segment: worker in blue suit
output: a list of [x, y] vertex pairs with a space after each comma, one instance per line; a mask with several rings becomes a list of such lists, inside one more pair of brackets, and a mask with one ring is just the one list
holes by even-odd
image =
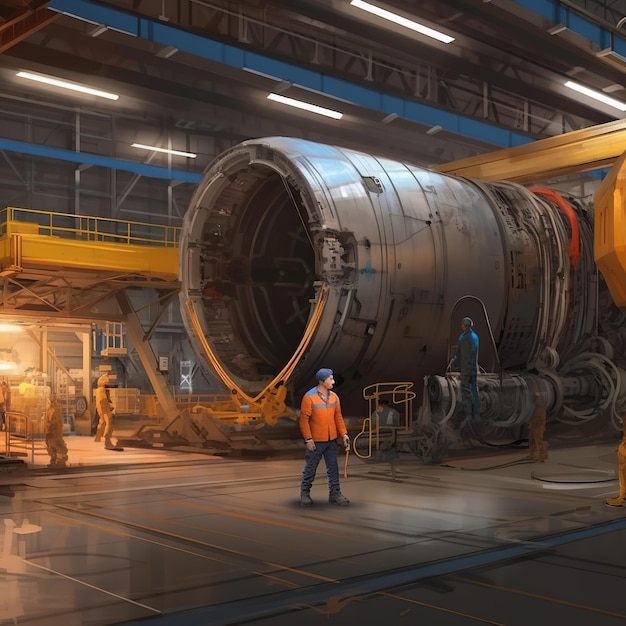
[[461, 379], [461, 389], [463, 413], [463, 422], [478, 421], [480, 414], [480, 400], [477, 385], [478, 355], [479, 349], [479, 338], [473, 330], [473, 322], [471, 318], [465, 316], [461, 322], [462, 331], [459, 337], [453, 365], [456, 371], [460, 371]]

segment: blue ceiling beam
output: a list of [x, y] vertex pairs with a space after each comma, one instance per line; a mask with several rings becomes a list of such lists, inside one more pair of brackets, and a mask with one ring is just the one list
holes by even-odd
[[[241, 70], [247, 70], [319, 92], [334, 99], [343, 100], [386, 115], [394, 113], [400, 117], [426, 126], [441, 126], [443, 130], [503, 148], [526, 144], [534, 141], [527, 136], [475, 119], [444, 111], [412, 100], [383, 93], [356, 83], [339, 79], [191, 33], [159, 21], [139, 16], [89, 0], [50, 0], [49, 9], [165, 46], [172, 46], [185, 52]], [[555, 24], [562, 24], [572, 31], [594, 43], [601, 49], [610, 48], [626, 57], [626, 40], [586, 19], [557, 0], [515, 0], [517, 4], [544, 17]], [[596, 174], [602, 177], [604, 169]]]
[[313, 90], [334, 99], [347, 102], [388, 115], [394, 113], [404, 119], [427, 126], [441, 126], [443, 130], [502, 148], [526, 144], [533, 141], [530, 137], [480, 120], [462, 116], [404, 98], [392, 96], [350, 81], [343, 80], [213, 40], [207, 37], [197, 35], [160, 21], [134, 15], [118, 9], [104, 6], [90, 0], [50, 0], [49, 9], [165, 46], [172, 46], [182, 51], [241, 70], [251, 71], [281, 81], [288, 81], [295, 86]]
[[596, 44], [601, 51], [610, 48], [617, 53], [626, 58], [626, 40], [615, 33], [585, 18], [574, 9], [566, 6], [558, 0], [514, 0], [515, 3], [531, 11], [540, 15], [550, 21], [555, 25], [563, 25], [569, 30], [586, 39], [591, 43]]
[[197, 184], [202, 180], [202, 174], [177, 170], [134, 162], [110, 157], [96, 155], [18, 141], [0, 138], [0, 150], [71, 162], [76, 163], [104, 167], [109, 169], [127, 171], [141, 176], [172, 181], [179, 181]]

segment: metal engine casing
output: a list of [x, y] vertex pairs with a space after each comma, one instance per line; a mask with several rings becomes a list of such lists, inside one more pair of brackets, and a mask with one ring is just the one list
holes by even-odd
[[[214, 355], [234, 383], [248, 394], [260, 393], [298, 349], [320, 289], [327, 289], [327, 301], [288, 382], [294, 403], [314, 382], [314, 372], [322, 366], [334, 369], [345, 413], [362, 411], [362, 388], [380, 380], [412, 380], [419, 384], [428, 375], [445, 372], [460, 320], [451, 319], [458, 301], [469, 295], [483, 303], [502, 369], [520, 372], [552, 369], [587, 349], [586, 343], [597, 333], [599, 305], [612, 306], [598, 296], [598, 274], [593, 262], [591, 213], [582, 206], [574, 206], [580, 227], [580, 259], [573, 268], [567, 255], [571, 232], [568, 220], [553, 204], [516, 183], [487, 183], [458, 178], [377, 156], [293, 138], [275, 137], [245, 141], [218, 156], [208, 169], [191, 202], [181, 233], [181, 307], [187, 331], [197, 347], [201, 332]], [[197, 351], [202, 364], [213, 369], [203, 350]], [[200, 327], [190, 323], [188, 309], [196, 314]]]

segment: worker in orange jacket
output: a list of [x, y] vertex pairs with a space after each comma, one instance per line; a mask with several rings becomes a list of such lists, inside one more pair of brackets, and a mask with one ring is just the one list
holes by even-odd
[[350, 441], [342, 416], [339, 397], [331, 390], [334, 384], [333, 371], [327, 368], [322, 368], [316, 373], [317, 385], [307, 392], [302, 399], [299, 421], [299, 426], [306, 445], [305, 465], [301, 476], [300, 505], [309, 506], [313, 504], [310, 492], [320, 460], [324, 456], [329, 490], [329, 502], [343, 506], [349, 505], [349, 501], [340, 491], [339, 474], [337, 456], [337, 438], [341, 435], [345, 449], [349, 449]]

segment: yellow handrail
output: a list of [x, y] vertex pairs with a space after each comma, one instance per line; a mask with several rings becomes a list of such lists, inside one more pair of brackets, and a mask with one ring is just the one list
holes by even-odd
[[102, 241], [132, 245], [158, 245], [166, 247], [178, 247], [181, 227], [122, 220], [110, 218], [62, 213], [12, 207], [6, 207], [0, 211], [0, 236], [10, 235], [12, 230], [18, 230], [21, 225], [29, 225], [34, 228], [33, 234], [75, 239], [85, 241]]

